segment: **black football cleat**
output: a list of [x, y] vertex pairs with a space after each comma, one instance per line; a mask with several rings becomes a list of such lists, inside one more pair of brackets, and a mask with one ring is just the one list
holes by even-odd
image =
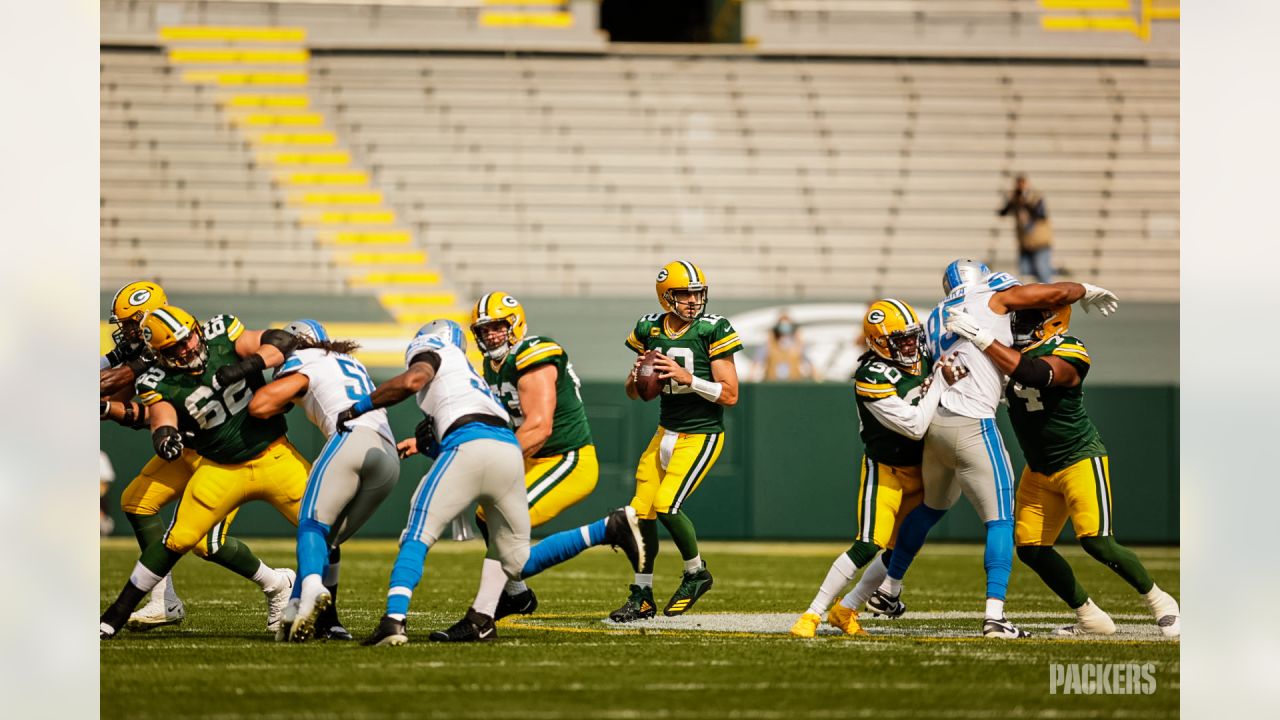
[[465, 617], [446, 630], [440, 630], [433, 632], [429, 635], [429, 640], [437, 642], [480, 642], [493, 640], [497, 638], [496, 629], [493, 618], [479, 613], [473, 608], [469, 608]]
[[405, 620], [398, 620], [385, 615], [381, 619], [373, 634], [361, 641], [362, 646], [396, 646], [405, 644], [409, 642]]
[[538, 608], [538, 599], [531, 588], [512, 596], [504, 592], [500, 597], [494, 616], [495, 622], [513, 614], [526, 615], [532, 614]]
[[625, 623], [654, 618], [657, 610], [651, 586], [630, 585], [630, 597], [622, 606], [610, 613], [609, 618], [616, 623]]
[[645, 550], [645, 546], [634, 509], [628, 505], [611, 512], [607, 517], [604, 540], [615, 548], [621, 549], [628, 559], [632, 567], [633, 572], [639, 572], [641, 561]]

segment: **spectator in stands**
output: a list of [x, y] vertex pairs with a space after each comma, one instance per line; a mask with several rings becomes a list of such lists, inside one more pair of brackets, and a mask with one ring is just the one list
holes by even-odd
[[1019, 272], [1023, 277], [1034, 275], [1039, 282], [1048, 283], [1053, 281], [1053, 274], [1051, 254], [1052, 232], [1043, 195], [1028, 184], [1025, 174], [1016, 175], [1013, 191], [1007, 197], [1004, 206], [998, 211], [1000, 216], [1013, 215], [1019, 250]]
[[756, 380], [777, 381], [819, 380], [816, 368], [807, 356], [799, 329], [784, 309], [779, 315], [767, 339], [766, 344], [757, 351], [754, 361]]

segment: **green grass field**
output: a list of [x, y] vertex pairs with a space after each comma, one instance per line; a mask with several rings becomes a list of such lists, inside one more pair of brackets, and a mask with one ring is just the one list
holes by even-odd
[[[1008, 615], [1035, 634], [1016, 643], [978, 638], [984, 584], [980, 546], [928, 545], [906, 579], [907, 616], [897, 621], [867, 621], [870, 639], [823, 636], [802, 642], [785, 635], [792, 620], [806, 608], [831, 561], [845, 546], [819, 543], [703, 543], [702, 552], [717, 584], [686, 617], [619, 629], [601, 620], [625, 599], [630, 572], [622, 555], [597, 548], [530, 581], [541, 602], [538, 614], [500, 622], [498, 642], [448, 647], [424, 641], [429, 631], [453, 624], [474, 597], [483, 550], [479, 542], [445, 543], [432, 550], [409, 617], [410, 645], [396, 648], [365, 648], [352, 643], [276, 644], [265, 630], [265, 603], [256, 587], [216, 566], [188, 557], [174, 573], [189, 616], [181, 626], [124, 635], [101, 645], [103, 718], [513, 718], [872, 718], [1177, 717], [1179, 704], [1179, 644], [1161, 639], [1139, 596], [1117, 577], [1073, 547], [1062, 550], [1095, 600], [1115, 617], [1121, 631], [1113, 639], [1086, 641], [1050, 638], [1047, 631], [1075, 617], [1026, 567], [1015, 562]], [[344, 546], [339, 604], [344, 624], [359, 638], [369, 633], [380, 616], [395, 545], [390, 540], [353, 541]], [[1052, 663], [1154, 663], [1157, 690], [1151, 695], [1050, 695], [1049, 668]], [[101, 599], [103, 608], [116, 596], [138, 554], [133, 541], [103, 541]], [[1165, 548], [1137, 549], [1160, 586], [1179, 596], [1178, 550]], [[655, 594], [661, 607], [678, 582], [679, 556], [665, 541], [657, 565]], [[268, 564], [293, 566], [292, 542], [259, 539], [249, 543]]]

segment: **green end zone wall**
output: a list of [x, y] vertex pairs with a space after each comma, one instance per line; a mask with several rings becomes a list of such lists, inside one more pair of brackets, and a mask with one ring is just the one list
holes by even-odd
[[[701, 537], [733, 539], [798, 539], [851, 540], [856, 526], [855, 509], [861, 451], [851, 387], [837, 384], [744, 384], [739, 405], [726, 411], [727, 444], [714, 470], [685, 505]], [[1116, 533], [1121, 542], [1177, 543], [1179, 537], [1178, 390], [1173, 387], [1099, 387], [1087, 390], [1087, 405], [1109, 448]], [[600, 458], [601, 478], [593, 494], [555, 520], [533, 531], [536, 536], [579, 525], [631, 500], [634, 464], [656, 428], [658, 404], [627, 400], [619, 383], [588, 382], [581, 387]], [[148, 434], [102, 422], [101, 444], [113, 461], [117, 478], [109, 494], [118, 534], [130, 534], [117, 502], [121, 491], [153, 453]], [[399, 486], [360, 533], [369, 537], [397, 537], [404, 524], [410, 497], [429, 464], [417, 456], [404, 462]], [[270, 506], [257, 501], [242, 508], [231, 533], [244, 536], [289, 536], [293, 529]], [[983, 525], [963, 498], [931, 533], [931, 540], [975, 541], [983, 539]], [[305, 457], [318, 456], [324, 439], [296, 407], [289, 414], [290, 438]], [[398, 438], [408, 437], [421, 416], [415, 406], [410, 401], [391, 409], [391, 421]], [[1003, 410], [999, 422], [1017, 474], [1022, 471], [1022, 457]], [[1063, 539], [1071, 538], [1069, 523]]]

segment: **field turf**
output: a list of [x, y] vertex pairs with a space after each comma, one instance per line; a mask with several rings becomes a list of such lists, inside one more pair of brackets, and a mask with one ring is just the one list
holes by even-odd
[[[474, 596], [483, 549], [474, 542], [441, 544], [432, 550], [409, 616], [410, 645], [396, 648], [365, 648], [352, 643], [275, 644], [265, 629], [265, 603], [254, 585], [198, 558], [185, 558], [174, 573], [189, 616], [181, 626], [123, 635], [101, 644], [101, 711], [104, 718], [431, 718], [540, 720], [552, 718], [870, 718], [1177, 717], [1179, 698], [1179, 644], [1161, 639], [1140, 597], [1117, 577], [1074, 547], [1062, 548], [1089, 593], [1121, 626], [1115, 639], [1085, 641], [1050, 638], [1047, 631], [1075, 617], [1027, 568], [1014, 561], [1009, 617], [1035, 633], [1029, 640], [1009, 642], [978, 638], [984, 586], [980, 546], [928, 545], [909, 574], [903, 598], [911, 609], [902, 620], [865, 622], [873, 639], [828, 636], [796, 641], [785, 632], [808, 603], [841, 545], [816, 543], [702, 543], [715, 586], [686, 617], [618, 629], [601, 620], [624, 600], [631, 575], [622, 555], [597, 548], [530, 581], [542, 604], [535, 615], [500, 622], [498, 642], [448, 647], [425, 641], [428, 631], [448, 626], [461, 616]], [[396, 545], [388, 540], [356, 540], [344, 545], [339, 605], [344, 624], [359, 638], [369, 633], [380, 616]], [[1052, 663], [1153, 663], [1157, 689], [1150, 695], [1050, 695], [1049, 670]], [[101, 550], [101, 604], [106, 606], [117, 593], [138, 555], [134, 542], [109, 538]], [[1179, 596], [1178, 551], [1167, 548], [1136, 549], [1161, 587]], [[678, 582], [679, 554], [665, 541], [657, 562], [655, 595], [661, 608]], [[292, 542], [258, 539], [249, 543], [268, 564], [293, 566]]]

